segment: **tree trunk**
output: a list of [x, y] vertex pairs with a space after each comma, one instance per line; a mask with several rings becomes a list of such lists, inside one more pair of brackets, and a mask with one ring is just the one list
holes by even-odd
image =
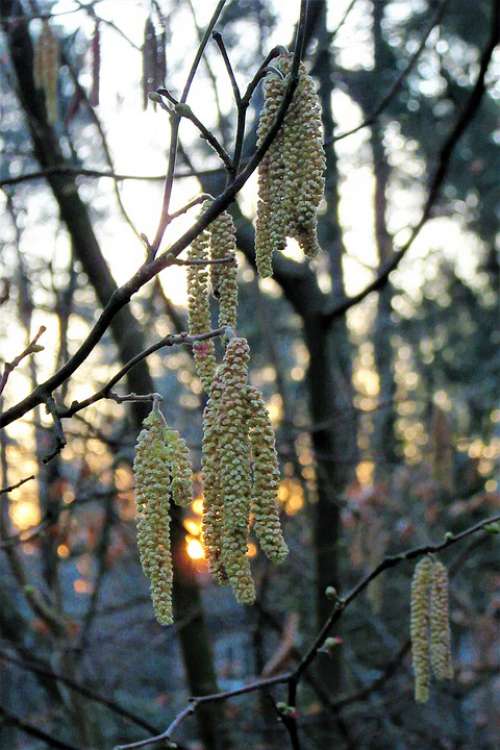
[[[393, 401], [396, 390], [393, 366], [393, 353], [391, 339], [391, 319], [393, 290], [389, 281], [380, 292], [377, 303], [377, 310], [374, 328], [374, 355], [379, 381], [379, 408], [376, 413], [374, 421], [373, 447], [376, 458], [376, 476], [380, 478], [387, 475], [397, 458], [394, 429], [395, 415]], [[392, 238], [387, 228], [387, 191], [390, 175], [390, 168], [383, 143], [383, 130], [380, 123], [377, 119], [371, 127], [371, 142], [375, 183], [374, 211], [375, 221], [375, 235], [379, 266], [383, 267], [393, 254]], [[380, 79], [390, 66], [382, 34], [383, 0], [376, 0], [372, 4], [375, 69]]]
[[[211, 650], [205, 624], [199, 587], [192, 571], [179, 568], [179, 561], [185, 557], [182, 534], [176, 533], [174, 556], [177, 569], [174, 569], [177, 618], [184, 619], [186, 605], [198, 612], [196, 618], [188, 620], [182, 630], [180, 641], [191, 693], [198, 694], [215, 692], [217, 688]], [[26, 23], [20, 21], [14, 24], [4, 21], [12, 65], [17, 81], [18, 96], [24, 111], [33, 141], [35, 154], [42, 168], [64, 164], [64, 158], [54, 131], [48, 123], [42, 97], [35, 88], [33, 78], [33, 49]], [[105, 305], [118, 287], [104, 258], [94, 233], [87, 208], [79, 196], [75, 180], [70, 176], [51, 175], [48, 180], [74, 247], [75, 254], [87, 275], [101, 305]], [[122, 364], [146, 348], [144, 334], [129, 308], [125, 307], [111, 321], [111, 331]], [[218, 748], [215, 740], [219, 729], [220, 707], [208, 705], [206, 711], [197, 713], [201, 735], [207, 750]], [[128, 386], [131, 391], [139, 393], [150, 393], [154, 391], [154, 385], [147, 362], [143, 360], [127, 373]], [[24, 14], [19, 0], [2, 0], [0, 19]], [[132, 403], [133, 427], [138, 430], [149, 408], [148, 404]], [[180, 525], [180, 511], [174, 508], [174, 524]], [[194, 647], [198, 656], [193, 660]]]

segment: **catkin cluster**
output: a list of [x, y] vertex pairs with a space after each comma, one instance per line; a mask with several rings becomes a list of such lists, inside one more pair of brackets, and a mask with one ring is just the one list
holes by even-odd
[[137, 540], [142, 568], [151, 585], [151, 592], [155, 614], [159, 623], [163, 625], [173, 624], [172, 596], [173, 574], [170, 535], [170, 495], [178, 505], [187, 505], [192, 499], [192, 475], [188, 448], [178, 432], [169, 429], [162, 415], [156, 405], [145, 420], [137, 441], [134, 465], [137, 513]]
[[228, 344], [223, 363], [215, 375], [203, 419], [203, 448], [204, 510], [202, 522], [203, 541], [210, 570], [218, 583], [230, 582], [239, 602], [249, 604], [255, 600], [255, 590], [247, 554], [251, 514], [255, 519], [254, 529], [263, 550], [272, 561], [281, 563], [288, 551], [282, 536], [278, 515], [277, 492], [279, 477], [278, 463], [274, 443], [274, 435], [264, 403], [259, 393], [247, 383], [249, 354], [248, 342], [243, 338], [233, 338]]
[[[227, 326], [236, 328], [238, 294], [236, 256], [236, 232], [232, 218], [227, 212], [223, 212], [192, 242], [188, 254], [188, 260], [193, 262], [188, 268], [188, 292], [189, 332], [192, 336], [209, 332], [212, 328], [211, 323], [209, 285], [210, 280], [213, 296], [218, 300], [218, 327]], [[216, 368], [215, 348], [212, 339], [194, 343], [193, 350], [196, 368], [204, 389], [208, 394], [212, 383]], [[211, 263], [209, 272], [207, 261], [228, 259], [228, 262]], [[207, 201], [204, 205], [204, 211], [209, 206]]]
[[[258, 271], [261, 277], [272, 276], [272, 253], [285, 250], [287, 236], [296, 239], [306, 256], [313, 257], [319, 250], [317, 235], [317, 210], [324, 193], [324, 179], [325, 161], [322, 134], [321, 109], [314, 83], [301, 63], [299, 74], [299, 81], [281, 127], [266, 154], [260, 163], [258, 173], [258, 197], [256, 227], [256, 259]], [[288, 84], [291, 61], [290, 55], [282, 55], [275, 60], [264, 84], [264, 104], [258, 127], [258, 145], [260, 145], [274, 122]]]
[[48, 121], [53, 124], [57, 121], [58, 115], [58, 94], [57, 90], [59, 61], [59, 45], [57, 37], [53, 32], [47, 19], [44, 19], [41, 32], [35, 44], [33, 68], [35, 87], [44, 93], [45, 99], [45, 104]]
[[449, 621], [448, 596], [448, 576], [445, 566], [439, 561], [427, 556], [416, 565], [412, 582], [411, 595], [411, 626], [412, 656], [415, 681], [415, 701], [424, 703], [428, 701], [432, 666], [432, 671], [437, 680], [451, 679], [453, 675]]

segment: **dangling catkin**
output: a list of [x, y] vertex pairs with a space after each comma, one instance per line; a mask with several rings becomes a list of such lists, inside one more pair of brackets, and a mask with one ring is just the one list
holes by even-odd
[[156, 81], [156, 70], [158, 55], [156, 34], [152, 20], [149, 16], [145, 23], [142, 52], [143, 66], [142, 86], [143, 98], [143, 109], [146, 110], [149, 100], [149, 93], [154, 89]]
[[220, 471], [221, 437], [219, 426], [219, 408], [223, 390], [222, 371], [222, 366], [216, 371], [210, 392], [210, 397], [205, 408], [203, 416], [202, 467], [204, 487], [204, 497], [202, 523], [202, 540], [209, 569], [217, 583], [224, 585], [227, 581], [222, 562], [223, 502]]
[[424, 703], [428, 701], [429, 695], [430, 675], [429, 652], [429, 611], [433, 561], [430, 557], [426, 556], [416, 565], [413, 577], [411, 591], [411, 625], [410, 629], [412, 646], [412, 655], [415, 684], [414, 689], [415, 701]]
[[189, 450], [185, 442], [178, 432], [169, 428], [165, 428], [164, 438], [167, 450], [167, 462], [171, 468], [172, 482], [171, 486], [172, 498], [176, 504], [182, 507], [186, 507], [191, 503], [193, 494], [192, 489], [192, 470]]
[[221, 458], [220, 463], [224, 522], [222, 544], [222, 559], [225, 572], [239, 602], [247, 604], [253, 603], [255, 599], [255, 589], [247, 554], [251, 485], [250, 463], [249, 459], [250, 453], [247, 419], [247, 408], [244, 393], [248, 373], [249, 347], [245, 338], [233, 338], [228, 344], [225, 355], [223, 369], [223, 383], [224, 387], [219, 408], [219, 426], [225, 443], [220, 448]]
[[[210, 309], [208, 289], [208, 271], [206, 266], [196, 264], [188, 267], [188, 294], [189, 334], [197, 335], [211, 331]], [[216, 367], [215, 350], [213, 340], [209, 339], [197, 342], [193, 345], [193, 352], [196, 369], [205, 391], [209, 392]], [[188, 252], [188, 260], [201, 261], [208, 260], [210, 236], [208, 232], [202, 231], [193, 241]]]
[[430, 649], [430, 656], [433, 673], [438, 680], [453, 679], [453, 670], [451, 654], [451, 640], [449, 620], [448, 587], [448, 576], [446, 568], [440, 561], [435, 560], [432, 570], [432, 580], [430, 598], [430, 630], [431, 634]]
[[227, 258], [231, 259], [230, 263], [212, 264], [210, 268], [212, 290], [219, 303], [218, 325], [236, 328], [237, 322], [238, 287], [237, 282], [236, 249], [236, 232], [232, 216], [227, 212], [223, 212], [209, 225], [210, 237], [210, 256], [212, 260]]
[[[256, 223], [256, 257], [258, 272], [263, 277], [272, 275], [272, 252], [285, 250], [287, 236], [297, 239], [304, 253], [311, 258], [318, 252], [316, 213], [324, 192], [324, 178], [325, 160], [322, 142], [321, 110], [314, 83], [301, 63], [299, 71], [299, 82], [281, 127], [259, 166], [257, 218]], [[264, 84], [264, 105], [258, 126], [258, 146], [262, 142], [274, 121], [288, 84], [288, 75], [291, 69], [291, 56], [282, 55], [273, 62]]]
[[59, 45], [58, 40], [53, 32], [47, 19], [43, 19], [42, 30], [38, 38], [35, 46], [34, 61], [34, 79], [36, 88], [44, 92], [45, 100], [45, 105], [48, 121], [53, 124], [56, 123], [58, 116], [58, 95], [57, 88], [59, 64]]
[[271, 561], [278, 563], [282, 562], [288, 554], [288, 548], [282, 536], [277, 498], [280, 477], [277, 453], [275, 449], [275, 440], [274, 433], [265, 404], [260, 393], [253, 386], [248, 386], [245, 391], [248, 413], [248, 422], [253, 461], [253, 482], [251, 510], [255, 517], [254, 530], [262, 549]]
[[173, 623], [172, 600], [172, 581], [173, 577], [171, 553], [169, 503], [170, 477], [167, 447], [165, 443], [165, 422], [158, 408], [154, 408], [143, 423], [144, 429], [140, 432], [137, 443], [134, 465], [137, 511], [137, 540], [143, 571], [150, 580], [152, 597], [156, 618], [160, 624], [167, 625]]

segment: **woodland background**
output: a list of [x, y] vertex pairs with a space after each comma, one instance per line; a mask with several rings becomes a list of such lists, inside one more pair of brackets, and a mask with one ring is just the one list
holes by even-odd
[[[311, 2], [306, 29], [305, 60], [318, 85], [323, 108], [327, 163], [327, 192], [320, 218], [321, 257], [307, 264], [293, 245], [275, 263], [275, 279], [258, 282], [252, 264], [256, 179], [251, 179], [231, 208], [240, 235], [240, 331], [252, 346], [251, 381], [263, 390], [276, 429], [282, 469], [280, 496], [290, 557], [276, 570], [250, 548], [258, 587], [258, 605], [244, 609], [207, 578], [200, 542], [201, 487], [186, 517], [176, 519], [176, 626], [164, 629], [155, 623], [134, 540], [133, 446], [146, 406], [102, 400], [62, 422], [66, 444], [41, 405], [1, 431], [0, 598], [0, 733], [3, 748], [107, 748], [158, 732], [185, 706], [188, 696], [240, 688], [259, 675], [270, 676], [293, 667], [332, 609], [323, 591], [330, 584], [345, 593], [384, 557], [464, 529], [498, 512], [500, 435], [498, 299], [499, 99], [499, 0], [352, 0]], [[0, 0], [0, 155], [1, 349], [3, 362], [12, 362], [44, 325], [39, 351], [23, 359], [3, 384], [2, 410], [15, 404], [69, 359], [118, 285], [127, 280], [145, 259], [141, 233], [151, 236], [158, 218], [169, 142], [169, 119], [160, 108], [143, 110], [141, 46], [147, 17], [166, 41], [167, 87], [178, 93], [215, 2], [159, 0], [35, 1]], [[451, 613], [456, 676], [453, 683], [434, 687], [429, 705], [414, 705], [409, 648], [409, 586], [414, 563], [404, 562], [377, 578], [349, 608], [331, 634], [343, 639], [332, 656], [320, 652], [300, 688], [299, 736], [302, 748], [494, 748], [500, 742], [498, 624], [500, 615], [498, 547], [493, 536], [475, 535], [441, 554], [452, 572]], [[149, 283], [115, 319], [96, 350], [54, 394], [57, 405], [93, 394], [130, 358], [167, 334], [186, 330], [185, 269], [174, 266]], [[287, 731], [272, 702], [287, 699], [280, 687], [201, 707], [175, 737], [183, 748], [279, 748], [287, 746]], [[187, 346], [159, 350], [131, 370], [116, 392], [162, 393], [168, 419], [187, 439], [199, 469], [202, 396]], [[218, 25], [242, 88], [273, 45], [291, 44], [299, 3], [228, 0]], [[231, 89], [217, 44], [209, 43], [189, 100], [198, 116], [230, 149], [236, 125]], [[174, 193], [175, 209], [202, 189], [217, 195], [226, 182], [217, 157], [191, 124], [183, 122]], [[61, 44], [58, 120], [52, 126], [33, 87], [32, 47], [47, 13]], [[432, 177], [441, 168], [446, 172], [422, 230], [390, 277], [387, 270], [428, 200]], [[99, 106], [92, 91], [92, 39], [99, 22], [101, 71]], [[252, 101], [243, 157], [252, 154], [261, 89]], [[487, 52], [488, 68], [474, 108], [469, 105]], [[191, 224], [190, 213], [169, 228], [168, 242]], [[375, 291], [354, 304], [343, 303], [378, 278]]]

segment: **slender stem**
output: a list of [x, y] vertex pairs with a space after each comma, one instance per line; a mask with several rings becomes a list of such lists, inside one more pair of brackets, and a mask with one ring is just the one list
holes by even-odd
[[[174, 113], [171, 120], [171, 138], [169, 152], [169, 159], [165, 184], [161, 214], [158, 228], [152, 244], [153, 258], [158, 250], [165, 231], [169, 223], [169, 210], [172, 192], [176, 159], [178, 146], [178, 137], [180, 121], [181, 117]], [[227, 0], [219, 0], [201, 41], [194, 60], [190, 70], [181, 96], [180, 103], [186, 103], [191, 87], [204, 51], [214, 27], [217, 22]]]

